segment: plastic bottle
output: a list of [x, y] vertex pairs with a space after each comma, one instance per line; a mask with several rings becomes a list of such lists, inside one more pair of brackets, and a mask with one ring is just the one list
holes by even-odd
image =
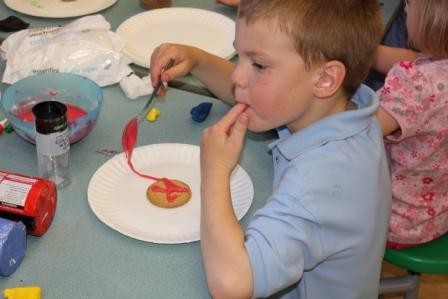
[[68, 133], [67, 113], [67, 109], [65, 105], [56, 101], [45, 101], [35, 105], [32, 110], [35, 117], [36, 139], [35, 137], [38, 163], [38, 172], [39, 176], [52, 180], [58, 188], [67, 186], [71, 182], [70, 161], [70, 145]]

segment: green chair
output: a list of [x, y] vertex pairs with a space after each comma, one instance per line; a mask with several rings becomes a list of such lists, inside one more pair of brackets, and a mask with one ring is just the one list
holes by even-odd
[[448, 233], [441, 237], [430, 242], [415, 247], [398, 250], [386, 249], [384, 260], [396, 266], [407, 270], [407, 275], [400, 277], [393, 277], [381, 278], [380, 287], [380, 294], [400, 293], [404, 294], [404, 299], [417, 299], [420, 275], [421, 273], [434, 274], [448, 274]]

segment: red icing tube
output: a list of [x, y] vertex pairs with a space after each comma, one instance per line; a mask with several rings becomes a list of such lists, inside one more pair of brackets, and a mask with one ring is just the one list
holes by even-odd
[[0, 217], [16, 221], [21, 221], [26, 225], [28, 235], [41, 236], [47, 231], [53, 219], [55, 213], [57, 201], [57, 190], [55, 185], [52, 181], [41, 178], [14, 173], [4, 170], [0, 170]]
[[179, 195], [175, 193], [183, 192], [182, 193], [188, 192], [188, 189], [182, 187], [175, 184], [170, 180], [166, 178], [160, 178], [145, 174], [142, 173], [136, 170], [132, 162], [132, 156], [135, 145], [137, 141], [138, 131], [138, 118], [134, 117], [127, 123], [122, 134], [122, 146], [124, 151], [126, 155], [127, 163], [131, 170], [136, 174], [141, 177], [157, 181], [162, 181], [165, 187], [163, 188], [156, 186], [151, 187], [153, 191], [157, 192], [166, 193], [166, 197], [169, 202], [173, 202]]

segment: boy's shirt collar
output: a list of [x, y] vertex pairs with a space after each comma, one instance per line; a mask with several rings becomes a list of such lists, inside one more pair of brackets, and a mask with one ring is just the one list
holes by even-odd
[[348, 138], [367, 128], [371, 123], [371, 119], [379, 105], [379, 101], [375, 92], [365, 85], [361, 85], [360, 87], [351, 99], [357, 108], [356, 109], [334, 114], [324, 118], [297, 132], [292, 135], [286, 127], [278, 128], [279, 139], [269, 145], [270, 150], [276, 146], [283, 156], [289, 160], [293, 159], [312, 148], [320, 146], [328, 142], [336, 140], [340, 140]]

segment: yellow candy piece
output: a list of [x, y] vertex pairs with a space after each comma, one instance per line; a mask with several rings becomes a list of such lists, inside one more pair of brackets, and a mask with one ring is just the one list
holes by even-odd
[[148, 121], [153, 122], [158, 118], [160, 114], [160, 110], [159, 109], [154, 107], [154, 108], [151, 109], [147, 115], [146, 118]]
[[3, 294], [4, 297], [8, 299], [41, 299], [41, 288], [37, 286], [31, 286], [27, 287], [22, 287], [10, 288], [4, 289]]

